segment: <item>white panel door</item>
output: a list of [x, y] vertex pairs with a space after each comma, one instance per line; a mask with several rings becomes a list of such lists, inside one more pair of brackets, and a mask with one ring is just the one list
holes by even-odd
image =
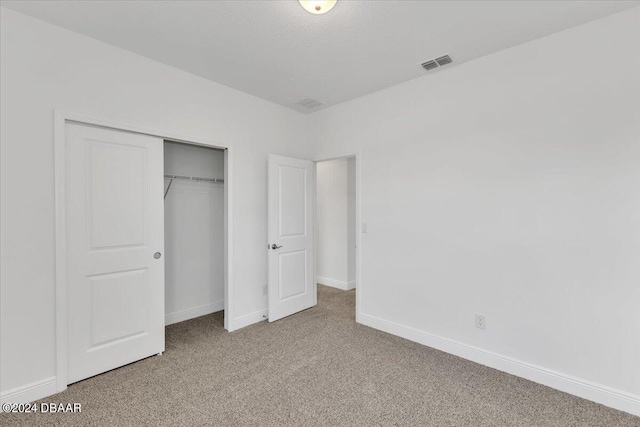
[[67, 355], [68, 383], [72, 383], [164, 351], [164, 252], [163, 163], [163, 140], [156, 137], [78, 124], [66, 124], [66, 180], [67, 274]]
[[270, 155], [268, 163], [268, 233], [269, 237], [268, 258], [268, 273], [269, 277], [268, 292], [268, 318], [270, 322], [311, 307], [316, 304], [316, 288], [314, 266], [314, 217], [315, 195], [315, 166], [313, 162], [274, 155]]

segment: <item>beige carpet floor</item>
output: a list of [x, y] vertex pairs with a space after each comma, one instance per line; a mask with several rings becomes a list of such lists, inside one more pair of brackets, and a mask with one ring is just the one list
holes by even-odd
[[274, 323], [263, 322], [229, 334], [222, 327], [222, 312], [169, 326], [166, 331], [166, 352], [72, 385], [64, 392], [43, 400], [47, 402], [82, 403], [81, 414], [1, 414], [1, 426], [25, 425], [114, 426], [510, 426], [640, 426], [640, 418], [575, 397], [355, 323], [355, 293], [319, 286], [318, 306]]

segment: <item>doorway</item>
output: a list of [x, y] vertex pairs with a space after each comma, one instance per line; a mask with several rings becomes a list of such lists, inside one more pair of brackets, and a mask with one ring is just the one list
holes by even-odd
[[316, 284], [332, 287], [345, 291], [355, 290], [357, 286], [356, 275], [356, 175], [356, 156], [316, 162], [316, 227], [315, 231], [316, 239]]
[[[271, 154], [268, 158], [268, 245], [268, 321], [272, 322], [315, 306], [318, 300], [318, 277], [328, 285], [346, 290], [359, 288], [355, 295], [355, 318], [359, 320], [362, 285], [360, 278], [361, 252], [361, 234], [366, 232], [366, 228], [361, 226], [360, 215], [360, 175], [359, 154], [348, 155], [311, 161]], [[337, 263], [335, 255], [328, 249], [328, 263], [341, 264], [341, 276], [327, 277], [318, 275], [316, 218], [317, 196], [317, 169], [325, 167], [321, 163], [327, 162], [330, 168], [335, 164], [328, 161], [343, 159], [344, 177], [342, 185], [344, 205], [339, 211], [344, 213], [344, 220], [339, 238], [343, 238], [344, 244], [339, 246], [344, 258]], [[330, 204], [325, 208], [332, 212], [337, 210]], [[326, 222], [333, 227], [331, 218]]]

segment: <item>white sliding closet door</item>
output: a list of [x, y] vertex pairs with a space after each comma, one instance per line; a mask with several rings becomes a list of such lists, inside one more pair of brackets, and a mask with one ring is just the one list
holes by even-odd
[[66, 124], [66, 181], [67, 273], [67, 327], [68, 339], [67, 358], [68, 374], [67, 383], [71, 383], [164, 351], [164, 259], [162, 255], [164, 242], [163, 173], [163, 140], [157, 137], [77, 124]]

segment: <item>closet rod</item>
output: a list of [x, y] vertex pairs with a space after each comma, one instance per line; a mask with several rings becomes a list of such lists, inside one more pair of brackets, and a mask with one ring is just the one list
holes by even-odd
[[169, 185], [167, 187], [164, 194], [164, 199], [166, 199], [168, 193], [172, 183], [174, 179], [183, 180], [195, 181], [200, 182], [224, 183], [224, 179], [210, 178], [197, 177], [185, 176], [169, 174], [165, 174], [163, 178], [170, 179]]
[[172, 179], [187, 180], [204, 182], [223, 183], [224, 183], [224, 179], [210, 178], [199, 177], [185, 176], [168, 174], [164, 174], [164, 178]]

